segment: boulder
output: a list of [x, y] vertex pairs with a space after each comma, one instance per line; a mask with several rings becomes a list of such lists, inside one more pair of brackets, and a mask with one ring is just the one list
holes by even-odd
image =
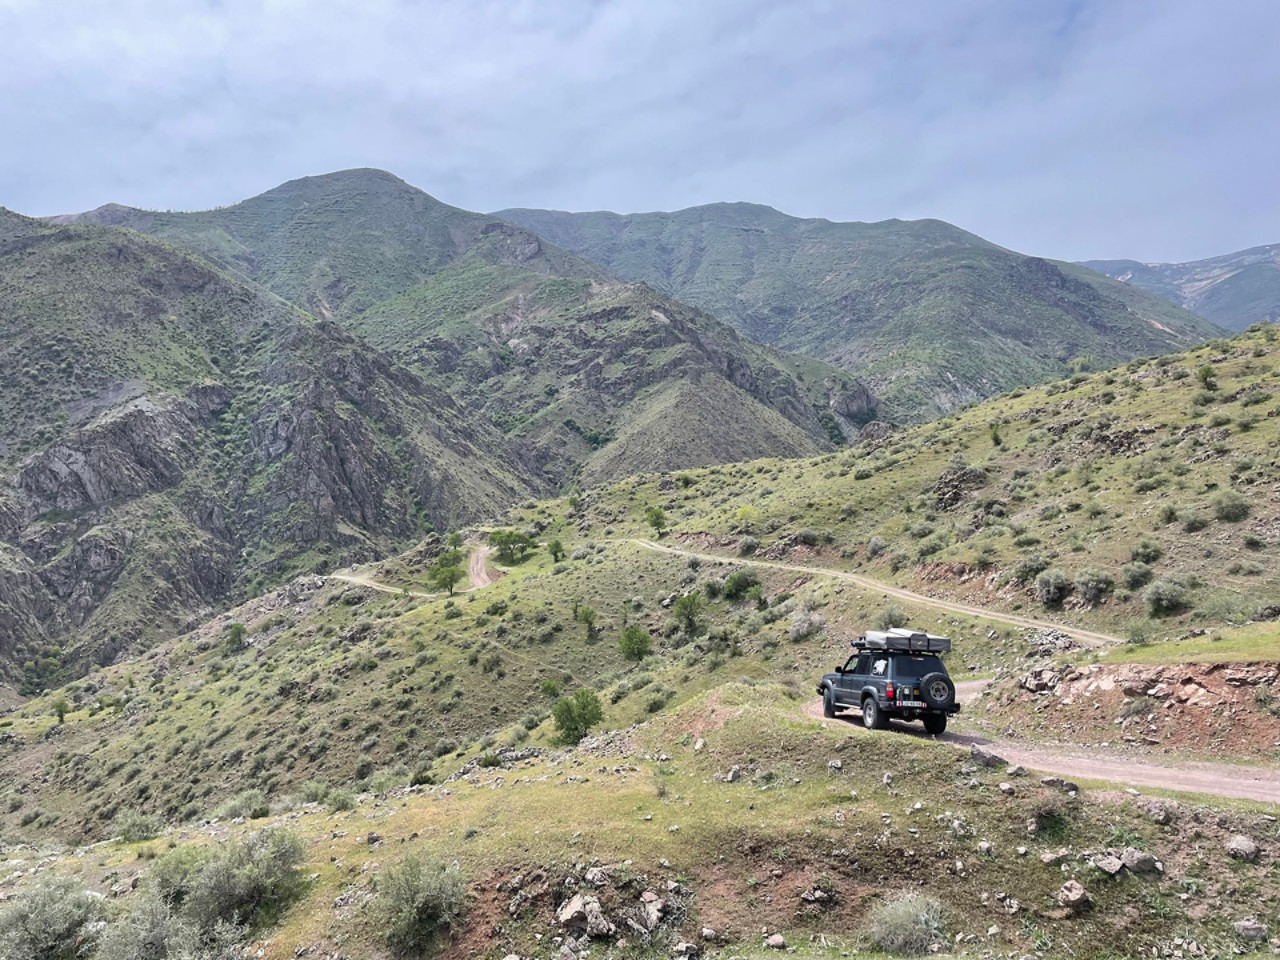
[[1116, 876], [1124, 869], [1124, 865], [1120, 858], [1110, 855], [1103, 855], [1094, 858], [1092, 862], [1095, 867], [1110, 876]]
[[1091, 902], [1091, 898], [1084, 886], [1075, 880], [1068, 880], [1061, 888], [1058, 894], [1058, 902], [1063, 906], [1073, 910], [1085, 909]]
[[1260, 850], [1258, 844], [1250, 838], [1243, 835], [1233, 835], [1225, 846], [1229, 857], [1249, 863], [1254, 863], [1258, 861], [1260, 854]]
[[774, 933], [765, 940], [765, 946], [770, 949], [781, 950], [786, 948], [787, 944], [783, 934]]
[[1005, 759], [992, 752], [975, 744], [971, 746], [970, 754], [973, 760], [984, 767], [993, 768], [1009, 765]]
[[1260, 942], [1266, 939], [1267, 932], [1264, 925], [1252, 919], [1245, 919], [1233, 923], [1233, 929], [1241, 939], [1250, 942]]
[[1122, 853], [1120, 858], [1123, 866], [1135, 875], [1153, 876], [1162, 872], [1164, 866], [1151, 854], [1128, 846]]

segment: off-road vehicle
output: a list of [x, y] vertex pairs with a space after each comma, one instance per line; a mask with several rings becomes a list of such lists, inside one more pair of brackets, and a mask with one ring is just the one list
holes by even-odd
[[831, 719], [844, 707], [859, 707], [864, 726], [870, 729], [885, 729], [890, 719], [921, 720], [927, 732], [936, 735], [946, 731], [947, 716], [959, 712], [954, 685], [938, 654], [951, 651], [951, 641], [947, 638], [900, 628], [885, 631], [869, 631], [851, 642], [853, 653], [845, 664], [823, 677], [817, 691], [823, 699], [823, 715]]

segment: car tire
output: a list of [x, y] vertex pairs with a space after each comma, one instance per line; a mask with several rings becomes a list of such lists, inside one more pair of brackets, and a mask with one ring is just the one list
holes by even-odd
[[868, 696], [862, 700], [862, 715], [864, 727], [871, 730], [885, 730], [888, 726], [888, 718], [873, 697]]
[[836, 707], [833, 692], [829, 687], [824, 689], [823, 696], [823, 716], [828, 719], [836, 717]]
[[934, 736], [938, 736], [945, 732], [947, 725], [947, 718], [945, 714], [925, 714], [922, 719], [926, 732]]
[[955, 701], [955, 685], [947, 674], [940, 672], [935, 672], [925, 675], [920, 682], [921, 696], [931, 708], [940, 709], [948, 707]]

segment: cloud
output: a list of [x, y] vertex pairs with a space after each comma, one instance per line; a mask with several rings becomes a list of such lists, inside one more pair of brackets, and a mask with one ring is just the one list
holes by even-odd
[[336, 0], [121, 0], [117, 2], [0, 0], [0, 203], [37, 215], [89, 208], [109, 200], [149, 207], [191, 209], [232, 202], [294, 177], [354, 166], [384, 167], [451, 203], [477, 210], [517, 205], [631, 211], [740, 199], [767, 203], [798, 215], [848, 219], [939, 216], [1018, 250], [1065, 257], [1192, 258], [1280, 239], [1280, 193], [1270, 186], [1280, 142], [1272, 117], [1280, 67], [1269, 46], [1280, 27], [1280, 6], [1266, 0], [1237, 0], [1209, 6], [1194, 0], [1087, 0], [1083, 2], [869, 3], [739, 0], [525, 0], [372, 0], [356, 5]]

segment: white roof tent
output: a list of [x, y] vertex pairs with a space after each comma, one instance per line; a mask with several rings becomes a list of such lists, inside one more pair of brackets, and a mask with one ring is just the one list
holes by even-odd
[[851, 642], [851, 646], [857, 649], [898, 651], [925, 653], [945, 653], [951, 650], [952, 643], [949, 638], [901, 628], [894, 628], [887, 631], [869, 631]]

